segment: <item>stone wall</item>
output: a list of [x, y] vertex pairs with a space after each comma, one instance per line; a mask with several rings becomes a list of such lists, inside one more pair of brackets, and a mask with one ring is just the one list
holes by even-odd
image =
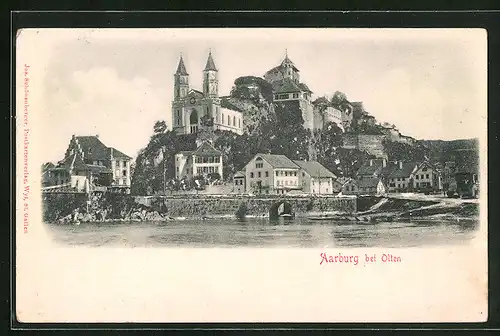
[[358, 149], [366, 152], [379, 158], [387, 158], [387, 152], [386, 154], [383, 144], [383, 140], [387, 137], [384, 135], [352, 134], [346, 133], [343, 136], [343, 147], [350, 149]]

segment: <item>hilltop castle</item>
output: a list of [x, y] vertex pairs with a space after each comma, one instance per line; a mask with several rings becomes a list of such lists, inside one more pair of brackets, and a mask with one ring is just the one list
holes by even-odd
[[[229, 102], [228, 97], [219, 95], [218, 80], [218, 70], [210, 51], [203, 73], [202, 91], [197, 90], [190, 87], [189, 76], [181, 54], [179, 62], [174, 78], [174, 98], [172, 102], [172, 116], [173, 130], [178, 134], [186, 134], [195, 133], [202, 129], [225, 130], [238, 134], [242, 134], [244, 129], [243, 120], [243, 112]], [[307, 85], [301, 82], [299, 70], [285, 52], [285, 57], [279, 65], [267, 71], [263, 76], [265, 80], [271, 84], [273, 93], [273, 104], [286, 104], [296, 102], [302, 113], [305, 129], [321, 129], [326, 122], [331, 121], [336, 122], [343, 130], [352, 120], [352, 111], [348, 109], [341, 111], [333, 107], [325, 97], [321, 97], [312, 102], [312, 92]]]

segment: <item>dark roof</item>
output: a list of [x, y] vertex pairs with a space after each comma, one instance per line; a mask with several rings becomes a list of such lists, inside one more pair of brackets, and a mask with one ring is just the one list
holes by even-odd
[[188, 74], [186, 70], [182, 56], [181, 55], [180, 59], [176, 73], [176, 74], [183, 75], [188, 75]]
[[358, 187], [361, 188], [376, 188], [380, 180], [379, 178], [367, 178], [365, 179], [361, 179], [358, 181], [357, 182]]
[[312, 177], [321, 177], [336, 178], [336, 176], [326, 168], [318, 162], [316, 161], [302, 161], [294, 160], [294, 164], [295, 163], [307, 173]]
[[417, 164], [414, 162], [403, 162], [402, 164], [402, 168], [400, 169], [399, 167], [399, 163], [389, 163], [383, 170], [383, 175], [390, 178], [409, 178], [414, 169]]
[[101, 142], [97, 136], [76, 136], [75, 139], [84, 153], [84, 158], [91, 161], [100, 160], [104, 160], [109, 159], [109, 152], [108, 147]]
[[287, 65], [291, 66], [295, 71], [299, 72], [299, 70], [294, 64], [288, 57], [288, 55], [286, 55], [280, 65], [274, 67], [266, 72], [266, 74], [275, 72], [280, 71]]
[[67, 157], [58, 163], [57, 168], [63, 168], [69, 170], [88, 170], [87, 166], [81, 157], [79, 153], [74, 153], [74, 154]]
[[215, 155], [220, 156], [222, 153], [213, 147], [210, 143], [206, 142], [203, 142], [196, 150], [191, 153], [194, 155], [203, 156], [208, 155], [206, 156], [211, 156]]
[[358, 169], [357, 174], [358, 175], [371, 175], [381, 173], [383, 168], [383, 160], [381, 159], [372, 159], [373, 163], [374, 164], [370, 165], [370, 160], [368, 160]]
[[299, 167], [298, 165], [294, 163], [294, 162], [284, 155], [268, 154], [257, 154], [256, 157], [259, 156], [267, 162], [274, 168], [285, 168], [298, 169]]
[[117, 159], [115, 158], [131, 159], [131, 157], [116, 149], [117, 148], [110, 147], [108, 149], [111, 155], [112, 152], [113, 158]]
[[283, 79], [274, 83], [273, 84], [273, 89], [274, 93], [287, 93], [298, 92], [303, 91], [296, 82], [288, 78]]
[[204, 70], [207, 71], [218, 71], [213, 60], [212, 55], [210, 51], [207, 61], [206, 66]]
[[307, 85], [303, 83], [299, 83], [299, 86], [302, 90], [303, 91], [307, 92], [312, 93], [312, 92], [308, 87]]
[[227, 99], [223, 98], [221, 100], [221, 107], [224, 108], [235, 111], [242, 112], [243, 112], [243, 110], [237, 106]]

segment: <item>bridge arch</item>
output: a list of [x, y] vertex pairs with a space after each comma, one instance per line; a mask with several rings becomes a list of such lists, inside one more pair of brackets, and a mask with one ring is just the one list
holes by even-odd
[[272, 219], [276, 219], [280, 217], [282, 215], [289, 215], [293, 217], [294, 213], [293, 208], [291, 204], [285, 200], [280, 200], [278, 201], [273, 203], [270, 208], [269, 211], [269, 218]]

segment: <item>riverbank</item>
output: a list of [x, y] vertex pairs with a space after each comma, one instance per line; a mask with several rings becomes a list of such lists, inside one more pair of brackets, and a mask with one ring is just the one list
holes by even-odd
[[366, 196], [355, 198], [314, 197], [266, 198], [223, 198], [191, 199], [160, 197], [150, 198], [147, 205], [130, 195], [103, 194], [93, 195], [91, 199], [80, 196], [59, 194], [59, 195], [44, 196], [44, 221], [50, 223], [99, 222], [152, 222], [179, 221], [191, 219], [202, 220], [219, 220], [239, 218], [268, 218], [270, 208], [279, 202], [285, 201], [289, 203], [296, 217], [320, 219], [332, 219], [346, 221], [376, 222], [406, 220], [445, 220], [466, 219], [479, 220], [479, 204], [473, 200], [445, 199], [426, 197], [420, 195], [403, 197], [399, 195], [381, 196]]

